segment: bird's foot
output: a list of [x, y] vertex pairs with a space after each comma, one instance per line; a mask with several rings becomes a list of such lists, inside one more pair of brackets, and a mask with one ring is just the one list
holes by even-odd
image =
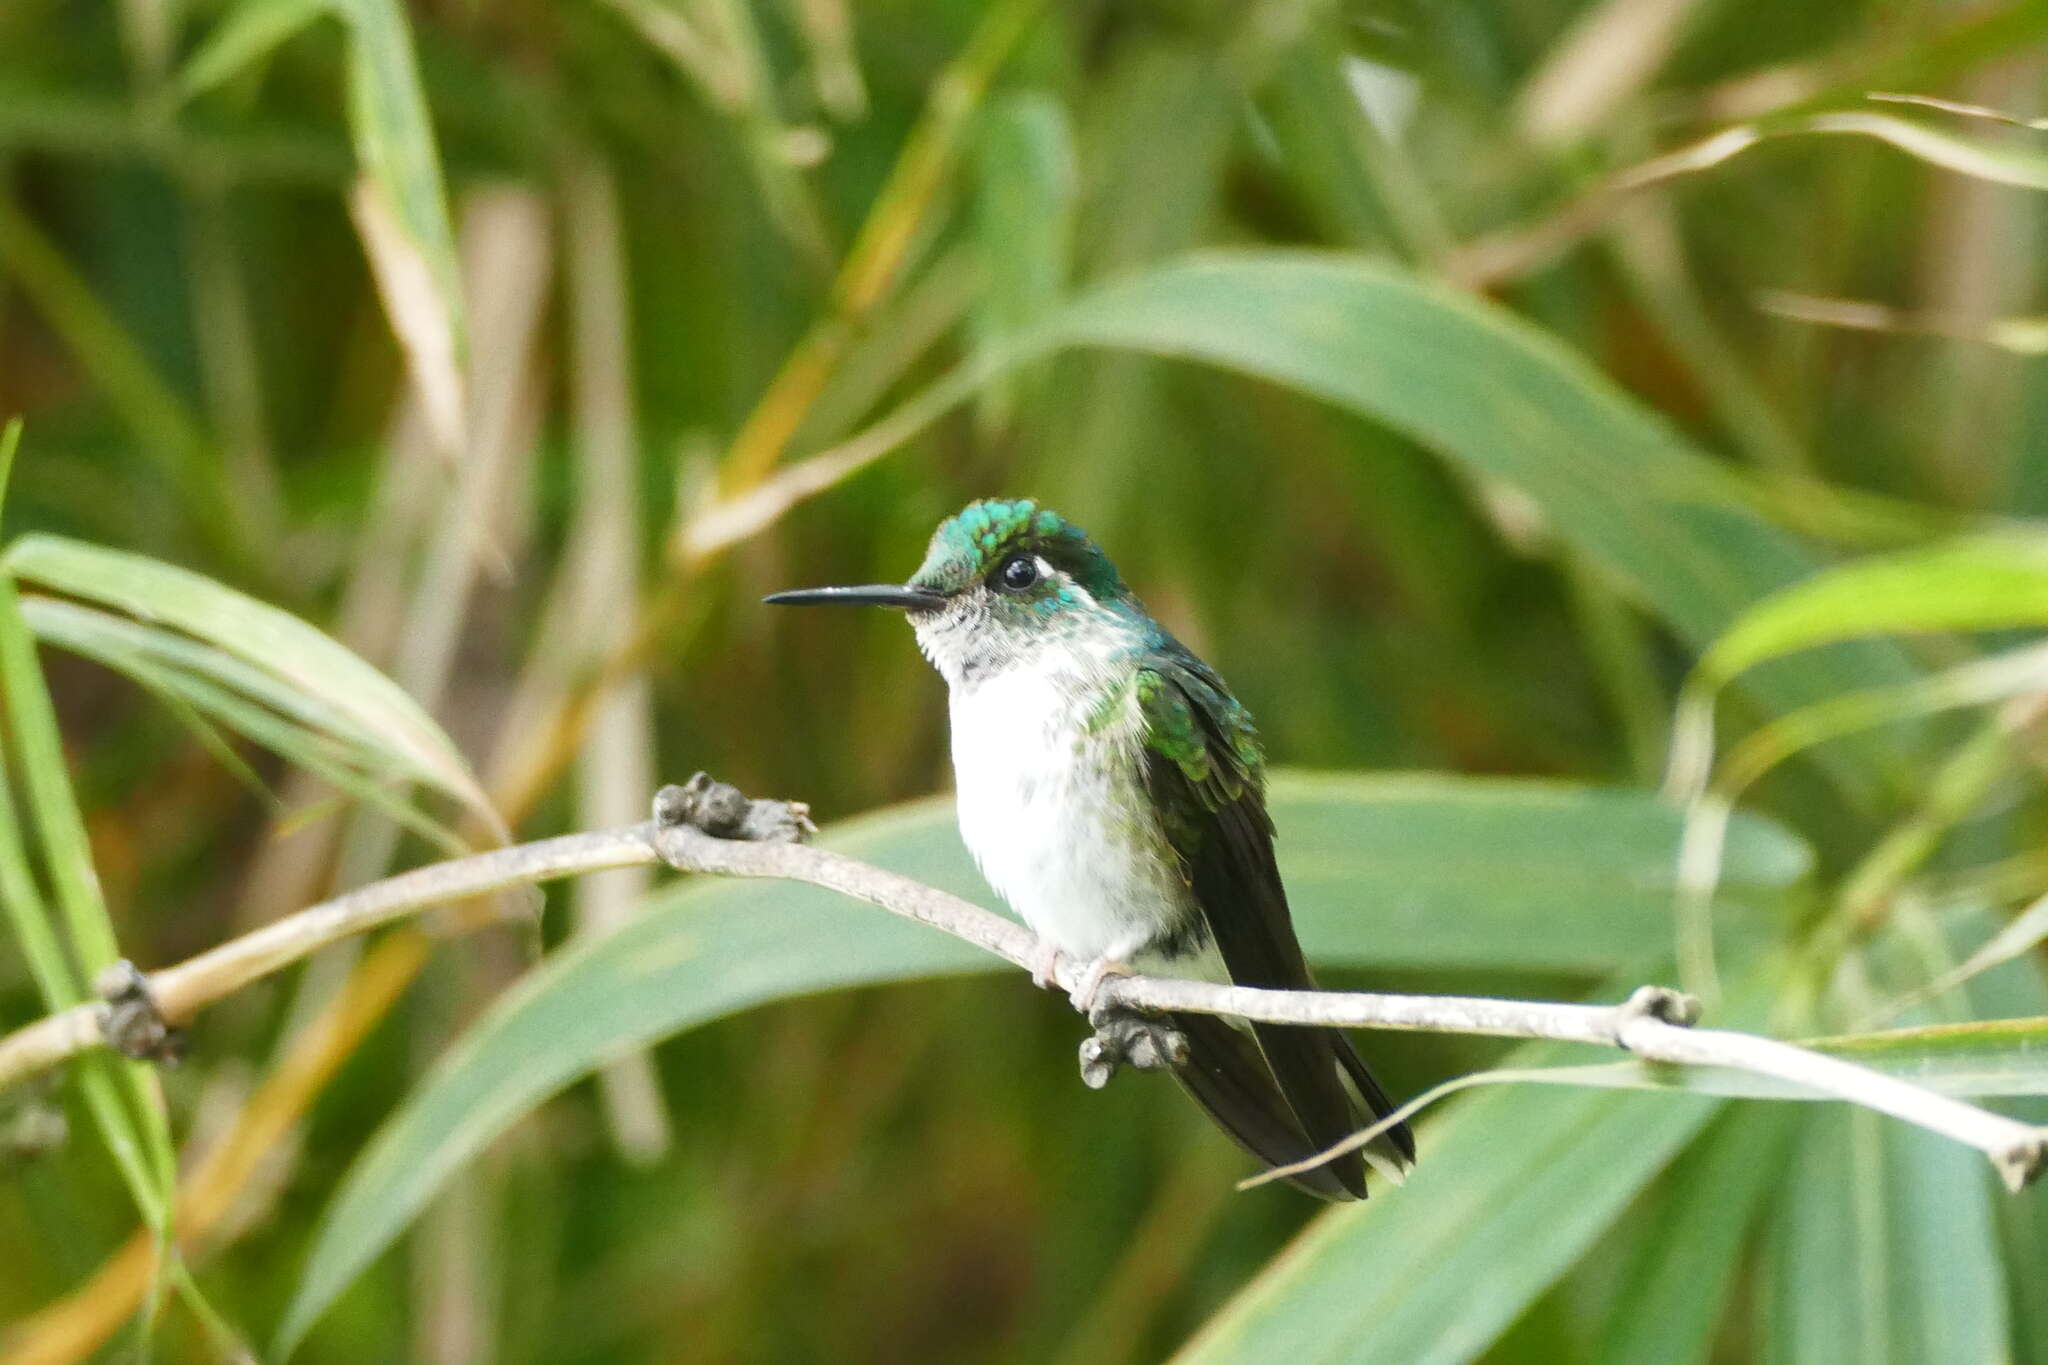
[[1057, 974], [1063, 955], [1054, 944], [1046, 940], [1040, 940], [1030, 968], [1033, 984], [1040, 989], [1054, 989], [1057, 985]]
[[1124, 1009], [1106, 1009], [1090, 1016], [1096, 1032], [1079, 1046], [1080, 1071], [1083, 1082], [1092, 1089], [1102, 1089], [1121, 1066], [1128, 1065], [1141, 1070], [1175, 1069], [1186, 1062], [1189, 1050], [1186, 1036], [1161, 1020]]
[[1113, 975], [1128, 976], [1135, 974], [1131, 967], [1104, 956], [1097, 958], [1091, 962], [1082, 980], [1070, 994], [1070, 1002], [1077, 1011], [1093, 1020], [1096, 1007], [1096, 999], [1106, 978]]

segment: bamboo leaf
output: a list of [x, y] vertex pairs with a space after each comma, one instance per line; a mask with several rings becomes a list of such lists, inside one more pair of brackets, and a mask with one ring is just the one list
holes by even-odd
[[[78, 652], [128, 676], [174, 707], [192, 708], [198, 721], [208, 716], [299, 766], [454, 857], [473, 850], [453, 832], [422, 813], [395, 791], [389, 779], [371, 776], [390, 761], [373, 736], [366, 737], [345, 717], [238, 660], [179, 635], [63, 602], [33, 598], [23, 603], [25, 619], [41, 639]], [[219, 682], [224, 678], [247, 684], [242, 692], [267, 705], [259, 705]], [[229, 754], [221, 759], [232, 768], [238, 760]]]
[[184, 63], [177, 76], [176, 87], [181, 98], [188, 100], [226, 83], [331, 10], [330, 0], [243, 0], [210, 30], [205, 40]]
[[1620, 1365], [1698, 1365], [1708, 1359], [1717, 1326], [1740, 1265], [1745, 1239], [1781, 1171], [1784, 1157], [1797, 1130], [1796, 1113], [1780, 1107], [1731, 1111], [1675, 1162], [1644, 1216], [1650, 1228], [1588, 1359]]
[[[788, 471], [793, 477], [817, 470], [807, 491], [818, 491], [905, 441], [1005, 370], [1054, 350], [1078, 345], [1123, 348], [1220, 365], [1295, 389], [1394, 428], [1472, 473], [1510, 486], [1528, 498], [1546, 528], [1688, 641], [1704, 649], [1757, 600], [1815, 572], [1816, 560], [1802, 544], [1748, 511], [1744, 488], [1576, 354], [1508, 312], [1394, 268], [1330, 254], [1250, 250], [1205, 252], [1113, 282], [1077, 299], [1005, 354], [973, 362], [940, 379], [851, 441]], [[1841, 643], [1824, 656], [1787, 659], [1745, 681], [1745, 689], [1775, 711], [1791, 710], [1854, 686], [1896, 684], [1915, 676], [1906, 656], [1887, 642]], [[1896, 737], [1863, 734], [1815, 756], [1837, 780], [1859, 792], [1900, 763]]]
[[0, 506], [4, 506], [6, 493], [10, 485], [13, 468], [24, 426], [22, 419], [17, 416], [9, 419], [0, 429]]
[[[977, 148], [976, 244], [982, 282], [971, 319], [977, 347], [985, 352], [996, 351], [1053, 311], [1067, 288], [1078, 181], [1071, 132], [1063, 107], [1052, 96], [1029, 92], [995, 101], [985, 114]], [[1013, 408], [1037, 394], [1020, 376], [996, 380], [982, 395], [978, 413], [989, 431], [1006, 428]]]
[[[808, 886], [777, 882], [695, 881], [666, 893], [615, 935], [564, 949], [491, 1009], [379, 1133], [328, 1209], [282, 1333], [289, 1349], [340, 1291], [399, 1233], [447, 1176], [521, 1115], [608, 1058], [758, 1003], [857, 984], [999, 970], [1001, 964], [946, 937]], [[1619, 954], [1664, 951], [1678, 814], [1645, 794], [1529, 782], [1280, 774], [1272, 792], [1283, 866], [1307, 951], [1328, 962], [1615, 968]], [[957, 893], [987, 900], [945, 802], [923, 802], [837, 827], [826, 841], [854, 855]], [[1762, 820], [1738, 825], [1732, 884], [1766, 905], [1795, 888], [1809, 866], [1804, 848]]]
[[[1715, 783], [1716, 793], [1732, 801], [1769, 770], [1793, 754], [1844, 733], [1948, 710], [1985, 705], [2048, 689], [2048, 645], [2035, 644], [1977, 659], [1895, 686], [1852, 691], [1783, 715], [1757, 728], [1730, 752]], [[1703, 700], [1689, 698], [1678, 720], [1672, 748], [1687, 765], [1706, 763], [1712, 743], [1711, 715]]]
[[119, 958], [115, 934], [105, 910], [83, 821], [73, 798], [54, 709], [37, 660], [33, 640], [21, 620], [19, 603], [11, 584], [0, 584], [0, 671], [4, 671], [7, 713], [13, 742], [67, 934], [81, 970], [87, 977]]
[[423, 405], [444, 452], [455, 453], [464, 447], [465, 400], [462, 379], [464, 309], [452, 227], [427, 102], [418, 73], [406, 11], [398, 0], [328, 0], [351, 34], [348, 70], [350, 125], [361, 177], [349, 201], [390, 320], [408, 356]]
[[366, 765], [389, 765], [395, 757], [356, 716], [295, 685], [290, 679], [177, 630], [65, 600], [29, 595], [21, 600], [24, 618], [38, 639], [89, 656], [127, 672], [137, 660], [207, 680], [258, 703], [307, 730], [332, 737], [360, 755]]
[[[1421, 1129], [1419, 1162], [1404, 1187], [1324, 1214], [1173, 1358], [1181, 1365], [1307, 1360], [1461, 1362], [1475, 1358], [1582, 1255], [1644, 1186], [1707, 1124], [1717, 1104], [1700, 1098], [1677, 1104], [1616, 1095], [1503, 1086], [1481, 1090]], [[1505, 1066], [1540, 1065], [1560, 1054], [1551, 1046], [1518, 1049]]]
[[1816, 1040], [1814, 1046], [1848, 1060], [1955, 1094], [1994, 1095], [2048, 1095], [2048, 1016], [1930, 1025]]
[[[394, 767], [451, 795], [495, 826], [497, 818], [453, 742], [401, 688], [337, 642], [289, 613], [257, 601], [201, 575], [144, 557], [51, 536], [29, 535], [17, 541], [0, 561], [16, 577], [185, 632], [265, 671], [316, 706], [345, 719], [345, 737], [374, 746]], [[231, 687], [247, 683], [246, 674], [221, 672]]]
[[[2048, 1017], [2026, 1017], [1924, 1026], [1802, 1041], [1801, 1045], [1953, 1096], [1975, 1097], [2048, 1095]], [[1531, 1069], [1517, 1078], [1524, 1082], [1601, 1088], [1681, 1090], [1727, 1098], [1831, 1100], [1792, 1083], [1750, 1073], [1711, 1067], [1669, 1068], [1626, 1061], [1559, 1067], [1546, 1072]]]
[[350, 210], [393, 330], [405, 350], [425, 417], [437, 448], [445, 456], [456, 456], [465, 448], [466, 401], [457, 313], [426, 242], [409, 232], [395, 210], [389, 186], [366, 176], [355, 184], [349, 196]]
[[1873, 634], [1992, 629], [2048, 624], [2048, 537], [2001, 534], [1959, 539], [1928, 548], [1864, 558], [1820, 572], [1765, 599], [1742, 614], [1703, 656], [1699, 673], [1711, 684], [1721, 683], [1766, 660], [1827, 643]]
[[[0, 859], [10, 865], [4, 880], [9, 892], [27, 898], [14, 917], [52, 1011], [83, 1002], [87, 984], [120, 957], [114, 929], [99, 886], [85, 829], [71, 786], [53, 706], [11, 581], [0, 575], [0, 678], [11, 741], [0, 763], [0, 786], [12, 780], [10, 769], [19, 768], [57, 904], [53, 919], [37, 893], [12, 810], [0, 810], [10, 825]], [[109, 1057], [93, 1057], [79, 1073], [87, 1105], [147, 1224], [161, 1232], [168, 1230], [175, 1177], [175, 1154], [152, 1074], [140, 1064]], [[55, 949], [57, 922], [61, 922], [70, 952]]]
[[[1281, 773], [1270, 791], [1280, 860], [1303, 939], [1319, 959], [1380, 967], [1560, 970], [1603, 976], [1622, 963], [1669, 950], [1682, 815], [1643, 792], [1533, 781], [1426, 774], [1376, 775]], [[1812, 856], [1796, 838], [1769, 821], [1738, 813], [1717, 917], [1727, 935], [1753, 937], [1794, 904]]]
[[[1821, 571], [1771, 594], [1742, 613], [1706, 651], [1681, 696], [1672, 741], [1668, 786], [1676, 793], [1695, 794], [1705, 785], [1713, 760], [1715, 699], [1720, 689], [1753, 667], [1822, 646], [1873, 635], [2007, 628], [2048, 623], [2048, 537], [2004, 533], [1960, 539], [1895, 554], [1871, 556]], [[1746, 744], [1731, 779], [1743, 785], [1802, 744], [1854, 732], [1861, 724], [1935, 710], [2026, 684], [2034, 670], [2032, 653], [2021, 651], [1994, 662], [1963, 665], [1946, 680], [1918, 678], [1881, 687], [1844, 686], [1840, 694], [1794, 710]]]
[[1727, 127], [1695, 143], [1660, 156], [1618, 177], [1612, 188], [1634, 189], [1715, 167], [1748, 150], [1777, 139], [1810, 136], [1853, 136], [1873, 138], [1928, 164], [1977, 179], [2023, 189], [2048, 190], [2048, 159], [2024, 146], [1990, 142], [1949, 133], [1918, 121], [1852, 109], [1772, 117]]
[[2011, 1359], [2005, 1277], [1997, 1253], [1988, 1187], [1980, 1162], [1936, 1137], [1851, 1107], [1826, 1107], [1810, 1115], [1777, 1212], [1767, 1285], [1765, 1360], [1786, 1365], [1818, 1360], [1877, 1362], [2002, 1361]]
[[2048, 190], [2048, 158], [2023, 145], [2011, 145], [1960, 136], [1912, 120], [1854, 110], [1815, 114], [1765, 126], [1764, 136], [1817, 135], [1848, 135], [1874, 138], [1924, 162], [1977, 179], [2023, 189]]
[[[709, 883], [666, 898], [669, 913], [651, 911], [611, 935], [570, 948], [500, 999], [481, 1023], [453, 1048], [363, 1153], [325, 1215], [280, 1331], [277, 1355], [289, 1355], [337, 1295], [419, 1213], [434, 1190], [519, 1116], [602, 1061], [680, 1030], [768, 1001], [866, 983], [987, 970], [987, 958], [961, 942], [871, 909], [848, 907], [826, 894], [793, 898], [782, 913], [764, 916], [739, 887]], [[840, 846], [860, 849], [857, 836]]]

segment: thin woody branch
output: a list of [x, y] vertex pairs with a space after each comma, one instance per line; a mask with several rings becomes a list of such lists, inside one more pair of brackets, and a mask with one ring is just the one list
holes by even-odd
[[[663, 787], [651, 822], [614, 830], [570, 835], [435, 864], [358, 888], [162, 971], [122, 983], [123, 1002], [152, 1001], [157, 1018], [144, 1020], [154, 1038], [191, 1020], [201, 1008], [338, 940], [449, 902], [588, 872], [660, 862], [684, 872], [793, 880], [833, 890], [953, 935], [1027, 970], [1043, 962], [1043, 947], [1025, 927], [938, 889], [800, 841], [810, 824], [802, 806], [748, 799], [699, 775], [688, 787]], [[1606, 1006], [1464, 997], [1269, 990], [1129, 974], [1100, 982], [1099, 1006], [1233, 1015], [1266, 1022], [1568, 1041], [1620, 1048], [1645, 1061], [1725, 1068], [1768, 1076], [1913, 1123], [1984, 1152], [2010, 1189], [2019, 1190], [2048, 1165], [2048, 1129], [2034, 1127], [1883, 1073], [1787, 1043], [1748, 1034], [1690, 1027], [1695, 1005], [1675, 992], [1646, 986], [1620, 1005]], [[91, 1048], [127, 1042], [109, 1031], [121, 1013], [105, 1002], [61, 1011], [0, 1039], [0, 1090]], [[1086, 965], [1058, 958], [1052, 974], [1069, 990], [1082, 986]]]

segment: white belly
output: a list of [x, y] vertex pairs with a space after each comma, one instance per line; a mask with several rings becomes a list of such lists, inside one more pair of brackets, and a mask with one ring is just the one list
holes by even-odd
[[1072, 957], [1127, 961], [1144, 945], [1169, 933], [1185, 914], [1185, 888], [1148, 822], [1137, 785], [1139, 721], [1134, 705], [1089, 732], [1084, 723], [1092, 706], [1084, 690], [1068, 687], [1041, 669], [1014, 668], [970, 687], [955, 687], [950, 705], [959, 830], [989, 884], [1035, 932]]

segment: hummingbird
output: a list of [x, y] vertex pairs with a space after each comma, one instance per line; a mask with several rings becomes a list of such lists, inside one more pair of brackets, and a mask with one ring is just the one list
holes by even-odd
[[[1261, 745], [1251, 717], [1216, 672], [1154, 620], [1086, 532], [1031, 499], [979, 500], [937, 527], [922, 564], [906, 583], [807, 589], [770, 594], [766, 603], [879, 606], [906, 612], [921, 650], [948, 685], [958, 828], [985, 879], [1042, 941], [1048, 954], [1033, 976], [1050, 986], [1057, 953], [1089, 966], [1073, 1002], [1086, 1013], [1106, 974], [1139, 971], [1279, 989], [1313, 989], [1275, 859]], [[1182, 1011], [1165, 1016], [1174, 1043], [1155, 1046], [1189, 1095], [1242, 1147], [1269, 1168], [1304, 1161], [1395, 1109], [1344, 1033], [1337, 1029], [1253, 1023]], [[1397, 1123], [1366, 1146], [1290, 1176], [1291, 1183], [1326, 1200], [1364, 1199], [1367, 1163], [1398, 1180], [1416, 1155], [1410, 1130]]]

